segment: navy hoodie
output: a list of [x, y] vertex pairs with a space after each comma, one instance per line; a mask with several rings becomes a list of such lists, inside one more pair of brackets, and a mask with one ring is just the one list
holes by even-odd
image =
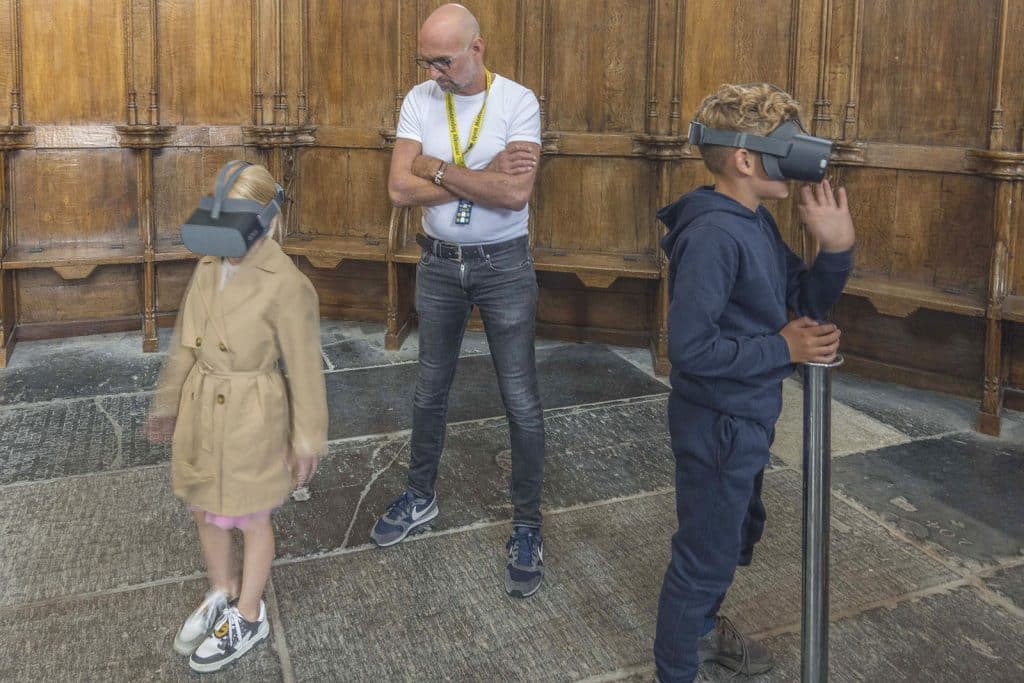
[[769, 211], [762, 205], [754, 212], [710, 187], [701, 187], [660, 210], [656, 216], [670, 229], [660, 244], [669, 258], [669, 355], [673, 392], [682, 399], [727, 414], [756, 420], [771, 430], [782, 409], [782, 381], [793, 371], [788, 348], [780, 332], [788, 322], [787, 308], [800, 315], [822, 320], [841, 294], [851, 268], [852, 250], [836, 253], [820, 252], [811, 269], [785, 244]]

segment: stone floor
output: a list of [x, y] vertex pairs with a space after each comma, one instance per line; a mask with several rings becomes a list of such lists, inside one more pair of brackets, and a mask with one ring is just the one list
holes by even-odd
[[[438, 488], [442, 513], [430, 529], [385, 551], [367, 545], [371, 521], [404, 485], [417, 340], [395, 353], [384, 352], [380, 325], [325, 322], [322, 333], [331, 411], [330, 450], [306, 499], [289, 501], [275, 517], [280, 547], [267, 597], [273, 630], [270, 642], [213, 680], [264, 681], [649, 681], [656, 602], [674, 523], [671, 459], [665, 425], [666, 384], [652, 376], [646, 351], [538, 341], [538, 359], [548, 435], [545, 498], [546, 584], [527, 602], [507, 598], [502, 589], [503, 545], [508, 535], [508, 433], [483, 335], [467, 334], [451, 404], [451, 425]], [[170, 645], [174, 631], [205, 589], [201, 557], [187, 514], [168, 489], [168, 448], [151, 445], [138, 433], [162, 356], [140, 354], [137, 334], [19, 344], [0, 386], [0, 681], [186, 680], [194, 677]], [[973, 433], [974, 402], [836, 375], [834, 389], [830, 677], [837, 681], [1024, 681], [1024, 415], [1007, 414], [1001, 440]], [[786, 381], [786, 403], [764, 488], [770, 523], [752, 567], [740, 571], [723, 611], [772, 647], [778, 666], [758, 681], [799, 680], [801, 387]]]

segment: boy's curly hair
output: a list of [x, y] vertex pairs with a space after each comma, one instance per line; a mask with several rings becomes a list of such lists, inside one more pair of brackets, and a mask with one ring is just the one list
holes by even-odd
[[[710, 128], [766, 135], [787, 121], [800, 118], [799, 103], [781, 88], [769, 83], [723, 84], [718, 91], [704, 99], [699, 107], [694, 120]], [[713, 173], [722, 173], [733, 148], [714, 145], [701, 145], [699, 149], [706, 166]]]

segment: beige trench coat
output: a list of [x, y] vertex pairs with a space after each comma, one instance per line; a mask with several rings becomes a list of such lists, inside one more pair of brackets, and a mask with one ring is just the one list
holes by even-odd
[[[314, 288], [273, 239], [265, 239], [248, 254], [223, 290], [219, 292], [220, 258], [205, 257], [199, 261], [180, 309], [171, 348], [155, 395], [153, 415], [177, 417], [173, 436], [171, 475], [175, 495], [214, 515], [243, 515], [280, 506], [294, 486], [294, 457], [321, 455], [325, 448], [328, 418], [320, 341], [318, 301]], [[278, 367], [278, 359], [283, 359], [287, 380]]]

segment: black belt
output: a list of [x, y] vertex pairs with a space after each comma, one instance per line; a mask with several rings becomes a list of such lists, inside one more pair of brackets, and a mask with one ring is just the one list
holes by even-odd
[[462, 245], [439, 240], [421, 233], [417, 233], [416, 242], [425, 250], [437, 257], [461, 262], [470, 259], [482, 259], [487, 257], [489, 252], [498, 247], [503, 247], [505, 242], [485, 245]]

